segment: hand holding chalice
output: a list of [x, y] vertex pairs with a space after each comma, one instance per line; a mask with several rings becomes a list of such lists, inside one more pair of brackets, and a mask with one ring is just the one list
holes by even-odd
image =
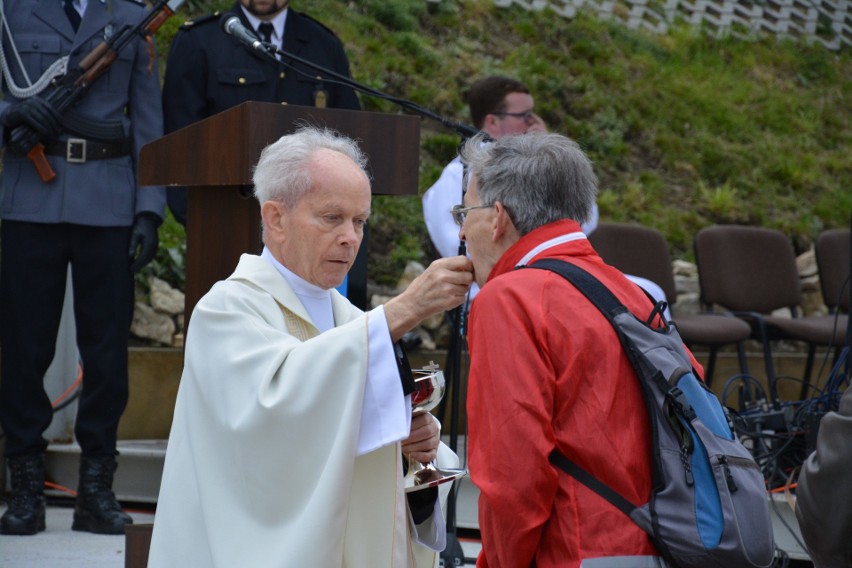
[[[412, 414], [416, 415], [428, 412], [437, 406], [445, 394], [445, 382], [444, 377], [437, 364], [431, 362], [424, 369], [413, 369], [415, 388], [411, 395], [412, 405]], [[466, 474], [466, 469], [439, 469], [433, 464], [424, 464], [409, 458], [408, 470], [404, 482], [406, 492], [416, 491], [451, 481]]]

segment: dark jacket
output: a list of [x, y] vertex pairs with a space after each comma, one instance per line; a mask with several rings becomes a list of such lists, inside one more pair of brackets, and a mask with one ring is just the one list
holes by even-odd
[[[333, 108], [360, 109], [360, 104], [353, 90], [334, 83], [316, 80], [318, 72], [299, 64], [292, 65], [286, 60], [277, 63], [241, 44], [237, 38], [226, 34], [219, 26], [220, 14], [215, 14], [187, 23], [180, 28], [172, 43], [167, 63], [163, 94], [166, 133], [173, 131], [247, 101], [274, 102], [310, 106], [325, 106]], [[322, 66], [340, 75], [350, 76], [349, 63], [339, 39], [327, 28], [312, 18], [288, 8], [285, 26], [283, 49], [289, 53]], [[185, 222], [186, 202], [185, 189], [169, 189], [169, 204], [177, 220]], [[252, 29], [238, 3], [231, 10], [247, 28]]]
[[803, 464], [798, 478], [796, 515], [815, 568], [852, 568], [852, 493], [849, 488], [852, 481], [852, 390], [848, 387], [841, 399], [838, 411], [827, 413], [820, 422], [815, 452], [808, 457]]

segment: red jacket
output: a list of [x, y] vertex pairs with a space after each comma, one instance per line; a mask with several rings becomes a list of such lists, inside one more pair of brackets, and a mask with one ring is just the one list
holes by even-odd
[[[643, 291], [601, 260], [575, 222], [566, 220], [546, 225], [526, 235], [502, 255], [472, 306], [469, 329], [471, 365], [467, 406], [469, 433], [469, 467], [472, 480], [480, 490], [479, 519], [483, 547], [476, 566], [496, 568], [528, 568], [577, 567], [585, 557], [657, 555], [646, 534], [621, 512], [548, 462], [549, 454], [555, 447], [635, 504], [646, 502], [651, 490], [649, 423], [638, 381], [609, 321], [575, 288], [556, 273], [532, 269], [514, 270], [517, 263], [538, 245], [550, 246], [524, 263], [547, 257], [569, 260], [593, 274], [637, 315], [649, 315], [652, 305]], [[574, 240], [554, 245], [549, 241], [570, 234]]]

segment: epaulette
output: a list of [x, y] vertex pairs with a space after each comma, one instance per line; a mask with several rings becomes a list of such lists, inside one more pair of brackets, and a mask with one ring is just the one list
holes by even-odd
[[213, 12], [215, 13], [203, 16], [196, 19], [184, 21], [186, 22], [180, 26], [180, 29], [185, 30], [199, 26], [205, 24], [218, 21], [221, 12]]

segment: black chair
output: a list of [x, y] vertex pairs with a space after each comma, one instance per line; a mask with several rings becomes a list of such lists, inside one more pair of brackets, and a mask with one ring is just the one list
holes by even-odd
[[[841, 332], [845, 329], [847, 333], [845, 343], [848, 348], [852, 339], [849, 325], [850, 299], [852, 284], [850, 280], [850, 268], [852, 268], [852, 243], [850, 243], [850, 229], [830, 229], [819, 234], [815, 244], [815, 252], [822, 295], [830, 316], [836, 318], [836, 328]], [[840, 354], [840, 346], [835, 351], [835, 363]], [[804, 399], [808, 385], [804, 385], [802, 395]]]
[[[795, 254], [791, 242], [780, 230], [734, 225], [715, 225], [697, 232], [694, 243], [701, 290], [701, 301], [707, 306], [722, 306], [751, 325], [751, 336], [762, 344], [769, 393], [774, 404], [778, 399], [777, 381], [772, 354], [771, 341], [780, 339], [801, 341], [809, 345], [803, 381], [803, 396], [808, 388], [817, 346], [839, 347], [844, 339], [845, 329], [836, 328], [833, 316], [800, 317], [801, 287]], [[789, 308], [792, 317], [772, 316], [772, 312], [781, 308]]]
[[830, 229], [819, 234], [815, 246], [815, 251], [822, 295], [830, 314], [838, 313], [843, 314], [848, 314], [850, 309], [850, 267], [852, 260], [850, 253], [852, 246], [850, 242], [850, 229]]
[[[588, 237], [592, 245], [605, 262], [617, 268], [623, 273], [643, 277], [656, 283], [662, 288], [668, 301], [673, 305], [677, 297], [677, 293], [668, 244], [664, 236], [657, 230], [636, 224], [600, 223]], [[705, 381], [708, 386], [712, 383], [717, 354], [720, 348], [729, 345], [737, 345], [740, 371], [747, 375], [747, 366], [742, 342], [750, 337], [750, 327], [740, 319], [720, 314], [706, 313], [677, 315], [672, 309], [672, 317], [684, 342], [690, 346], [701, 345], [709, 348], [708, 366], [705, 370]]]

